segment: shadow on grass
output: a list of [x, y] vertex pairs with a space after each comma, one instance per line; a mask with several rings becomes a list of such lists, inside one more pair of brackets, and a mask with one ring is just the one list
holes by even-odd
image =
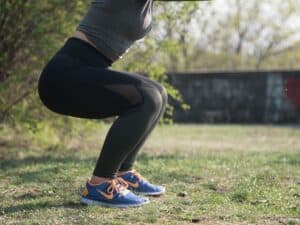
[[[30, 165], [35, 165], [40, 164], [44, 165], [48, 164], [65, 163], [88, 163], [88, 164], [96, 162], [97, 156], [93, 157], [85, 158], [79, 158], [81, 157], [71, 155], [72, 153], [69, 153], [70, 155], [62, 156], [45, 155], [39, 156], [32, 156], [26, 157], [22, 159], [9, 159], [1, 160], [1, 164], [0, 164], [2, 172], [3, 171], [8, 171], [12, 169], [19, 168]], [[186, 159], [186, 157], [181, 155], [182, 156], [179, 156], [175, 154], [159, 155], [155, 156], [144, 153], [140, 153], [137, 160], [141, 162], [146, 162], [154, 160], [175, 160]]]
[[[32, 157], [27, 157], [23, 159], [17, 160], [10, 159], [2, 162], [1, 167], [9, 173], [10, 169], [15, 168], [21, 168], [31, 164], [34, 165], [40, 164], [41, 165], [48, 164], [52, 164], [53, 167], [40, 168], [39, 170], [27, 172], [20, 171], [14, 170], [15, 175], [19, 176], [18, 182], [34, 182], [38, 181], [41, 182], [45, 181], [49, 181], [49, 175], [59, 174], [60, 171], [65, 169], [63, 166], [54, 164], [67, 163], [74, 163], [78, 164], [83, 163], [87, 163], [90, 165], [94, 162], [96, 158], [89, 158], [81, 159], [77, 157], [73, 156], [56, 157], [47, 155], [48, 156]], [[0, 208], [0, 215], [10, 214], [22, 212], [37, 211], [45, 209], [60, 209], [58, 208], [67, 209], [85, 209], [87, 206], [83, 204], [78, 200], [78, 202], [74, 201], [60, 202], [39, 199], [46, 195], [41, 191], [35, 193], [27, 193], [23, 194], [16, 198], [16, 199], [20, 201], [30, 199], [30, 200], [35, 199], [36, 202], [17, 202], [13, 205]], [[153, 156], [141, 153], [138, 160], [143, 164], [147, 161], [158, 160], [178, 160], [179, 157], [175, 155], [163, 155]], [[179, 174], [178, 172], [170, 174], [167, 173], [162, 176], [167, 177], [172, 180], [176, 177], [176, 179], [184, 179], [186, 176], [186, 174]]]
[[24, 203], [7, 207], [0, 209], [0, 214], [4, 215], [6, 214], [10, 214], [19, 212], [30, 211], [34, 211], [44, 209], [55, 208], [76, 209], [80, 209], [85, 208], [88, 206], [84, 204], [78, 201], [79, 202], [70, 202], [72, 201], [60, 203], [48, 201], [42, 201], [44, 202], [32, 203]]
[[[81, 164], [82, 167], [89, 166], [87, 167], [93, 166], [96, 162], [97, 157], [81, 158], [77, 156], [69, 155], [60, 156], [54, 155], [49, 155], [49, 152], [47, 155], [37, 156], [29, 156], [22, 159], [7, 159], [1, 162], [1, 171], [5, 173], [7, 177], [8, 176], [17, 176], [18, 178], [17, 184], [18, 183], [43, 182], [49, 182], [49, 176], [55, 176], [61, 172], [77, 164]], [[183, 160], [187, 157], [180, 155], [173, 154], [157, 155], [151, 155], [144, 153], [140, 153], [137, 160], [142, 164], [147, 165], [149, 162], [158, 160], [159, 161], [173, 161]], [[166, 170], [165, 175], [170, 179], [174, 179], [174, 178], [187, 180], [187, 174], [179, 172], [174, 171], [169, 174]], [[23, 168], [33, 165], [37, 169], [33, 171], [23, 170]]]
[[[154, 171], [158, 171], [151, 174], [154, 181], [158, 181], [166, 183], [174, 182], [179, 181], [189, 183], [197, 183], [202, 182], [204, 178], [198, 174], [200, 172], [191, 173], [191, 171], [187, 169], [188, 170], [179, 169], [179, 167], [174, 167], [174, 162], [178, 166], [184, 167], [188, 168], [189, 164], [190, 157], [183, 155], [177, 154], [151, 155], [145, 153], [141, 153], [138, 157], [139, 164], [148, 165], [152, 161], [161, 161], [166, 168], [162, 170], [160, 166], [162, 164], [157, 164], [157, 166], [150, 168]], [[199, 163], [199, 168], [194, 171], [199, 171], [200, 165]]]
[[[63, 174], [60, 176], [65, 176], [66, 171], [76, 166], [74, 165], [79, 165], [82, 167], [89, 167], [95, 164], [96, 158], [92, 157], [82, 159], [78, 157], [74, 156], [64, 156], [60, 157], [47, 155], [41, 156], [32, 156], [21, 159], [12, 159], [1, 161], [1, 166], [0, 164], [1, 171], [5, 176], [9, 177], [9, 176], [18, 178], [14, 182], [15, 184], [30, 183], [42, 182], [49, 183], [49, 177], [56, 177], [60, 174]], [[34, 166], [36, 169], [29, 171], [25, 168], [30, 166]]]
[[156, 155], [152, 155], [145, 153], [143, 153], [143, 152], [139, 154], [137, 159], [140, 161], [145, 161], [145, 162], [153, 160], [175, 160], [186, 159], [187, 157], [183, 155], [171, 154], [164, 154]]
[[81, 158], [74, 156], [64, 156], [60, 157], [48, 155], [44, 155], [42, 156], [32, 156], [21, 159], [7, 159], [1, 162], [1, 168], [3, 171], [22, 167], [24, 166], [41, 164], [60, 163], [68, 163], [73, 162], [80, 163], [86, 163], [86, 162], [90, 163], [96, 160], [95, 159], [94, 157], [86, 158], [81, 159]]
[[272, 160], [272, 163], [279, 164], [287, 164], [293, 166], [300, 166], [300, 153], [296, 153], [294, 154], [284, 155], [282, 154], [277, 157], [273, 162]]

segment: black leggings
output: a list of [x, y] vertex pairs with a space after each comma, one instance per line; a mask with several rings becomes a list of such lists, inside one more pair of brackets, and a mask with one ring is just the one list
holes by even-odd
[[79, 39], [73, 37], [68, 39], [64, 45], [54, 56], [48, 63], [43, 70], [39, 79], [38, 86], [38, 93], [43, 104], [52, 111], [61, 114], [76, 117], [92, 119], [100, 119], [114, 116], [118, 116], [110, 128], [108, 132], [95, 168], [93, 174], [96, 176], [114, 178], [117, 172], [132, 169], [135, 160], [138, 152], [164, 112], [167, 104], [167, 93], [165, 88], [159, 83], [144, 76], [132, 73], [116, 71], [109, 69], [113, 62], [87, 43]]

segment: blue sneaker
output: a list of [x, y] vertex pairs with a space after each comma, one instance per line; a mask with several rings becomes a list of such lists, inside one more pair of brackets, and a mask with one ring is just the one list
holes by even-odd
[[131, 171], [122, 172], [124, 173], [121, 172], [118, 177], [120, 177], [126, 181], [128, 185], [128, 189], [131, 190], [136, 193], [143, 195], [148, 195], [155, 196], [163, 194], [166, 190], [165, 187], [157, 185], [152, 184], [150, 183], [135, 170], [129, 170]]
[[90, 205], [100, 205], [106, 207], [113, 207], [120, 208], [135, 207], [143, 205], [149, 203], [149, 199], [142, 197], [136, 195], [127, 189], [128, 185], [122, 178], [118, 177], [112, 180], [103, 182], [99, 184], [91, 184], [88, 180], [81, 197], [81, 202]]

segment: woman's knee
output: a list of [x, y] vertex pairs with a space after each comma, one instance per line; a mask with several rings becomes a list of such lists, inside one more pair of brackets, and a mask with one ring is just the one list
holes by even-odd
[[168, 96], [166, 88], [162, 85], [161, 86], [162, 89], [161, 94], [164, 101], [164, 104], [167, 104], [168, 100]]
[[156, 86], [158, 89], [161, 95], [162, 99], [162, 104], [165, 105], [167, 104], [168, 100], [168, 96], [166, 88], [161, 84], [157, 82], [156, 81]]
[[166, 89], [163, 85], [158, 82], [154, 80], [149, 80], [150, 83], [158, 89], [162, 97], [163, 103], [163, 104], [167, 104], [168, 98], [167, 90]]
[[152, 85], [153, 86], [145, 86], [141, 87], [141, 91], [143, 95], [144, 99], [143, 105], [148, 113], [155, 113], [159, 112], [163, 104], [163, 99], [162, 95], [158, 89], [158, 88]]

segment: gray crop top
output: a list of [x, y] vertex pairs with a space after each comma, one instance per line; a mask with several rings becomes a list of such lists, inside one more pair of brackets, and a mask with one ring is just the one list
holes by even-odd
[[123, 54], [127, 52], [131, 46], [135, 41], [144, 37], [152, 28], [152, 20], [153, 0], [93, 0], [86, 14], [77, 27], [77, 30], [82, 31], [92, 43], [96, 46], [99, 51], [112, 60], [115, 61], [121, 58]]

